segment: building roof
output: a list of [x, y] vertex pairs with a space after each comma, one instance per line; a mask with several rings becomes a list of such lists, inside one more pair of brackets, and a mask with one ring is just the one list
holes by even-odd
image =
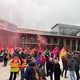
[[38, 30], [26, 29], [22, 28], [18, 28], [17, 31], [19, 33], [24, 33], [33, 34], [46, 35], [50, 35], [57, 34], [55, 35], [59, 34], [56, 32], [44, 31]]
[[14, 32], [17, 30], [17, 26], [11, 23], [4, 20], [0, 20], [0, 29], [9, 31]]
[[[69, 36], [65, 35], [67, 36], [63, 35], [59, 35], [55, 32], [44, 31], [36, 30], [29, 29], [19, 28], [15, 25], [5, 21], [1, 20], [0, 21], [0, 29], [9, 31], [14, 32], [28, 34], [36, 34], [45, 35], [59, 37], [72, 38], [80, 38], [79, 36]], [[58, 25], [65, 25], [63, 24], [56, 24], [55, 27]], [[78, 26], [79, 28], [80, 30], [80, 26]]]
[[59, 27], [64, 27], [67, 28], [65, 27], [70, 28], [75, 28], [80, 29], [80, 26], [72, 25], [64, 24], [58, 23], [51, 28], [52, 29], [59, 25]]
[[35, 30], [22, 28], [18, 28], [17, 25], [16, 25], [4, 20], [0, 20], [0, 29], [12, 32], [23, 33], [33, 34], [46, 35], [50, 35], [57, 34], [57, 32], [44, 31], [39, 30]]

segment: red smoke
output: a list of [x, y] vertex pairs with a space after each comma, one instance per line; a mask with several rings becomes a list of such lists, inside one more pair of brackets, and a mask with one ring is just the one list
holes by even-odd
[[44, 50], [45, 46], [47, 45], [47, 41], [45, 37], [40, 35], [37, 36], [37, 37], [39, 50], [41, 51]]

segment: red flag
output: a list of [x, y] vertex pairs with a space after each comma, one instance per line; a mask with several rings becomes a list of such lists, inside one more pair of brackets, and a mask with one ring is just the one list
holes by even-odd
[[54, 54], [54, 57], [55, 59], [58, 51], [58, 47], [57, 46], [53, 49], [52, 53]]

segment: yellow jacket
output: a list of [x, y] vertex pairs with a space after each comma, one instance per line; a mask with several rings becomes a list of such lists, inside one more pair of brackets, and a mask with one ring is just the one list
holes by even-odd
[[19, 71], [20, 59], [18, 58], [12, 58], [10, 62], [10, 72], [18, 72]]

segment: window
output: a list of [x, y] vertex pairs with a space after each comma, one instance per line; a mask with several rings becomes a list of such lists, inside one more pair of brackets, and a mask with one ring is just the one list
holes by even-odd
[[31, 37], [30, 39], [30, 43], [35, 43], [35, 41], [34, 37]]
[[47, 43], [50, 43], [50, 38], [48, 37], [46, 37], [47, 41]]
[[26, 41], [26, 35], [24, 33], [22, 36], [22, 43], [25, 43]]
[[76, 47], [75, 40], [75, 39], [73, 39], [72, 42], [72, 50], [76, 50], [76, 48], [75, 45]]
[[62, 49], [63, 45], [63, 39], [60, 39], [59, 45], [59, 49]]
[[57, 44], [57, 38], [54, 38], [53, 40], [53, 44]]

